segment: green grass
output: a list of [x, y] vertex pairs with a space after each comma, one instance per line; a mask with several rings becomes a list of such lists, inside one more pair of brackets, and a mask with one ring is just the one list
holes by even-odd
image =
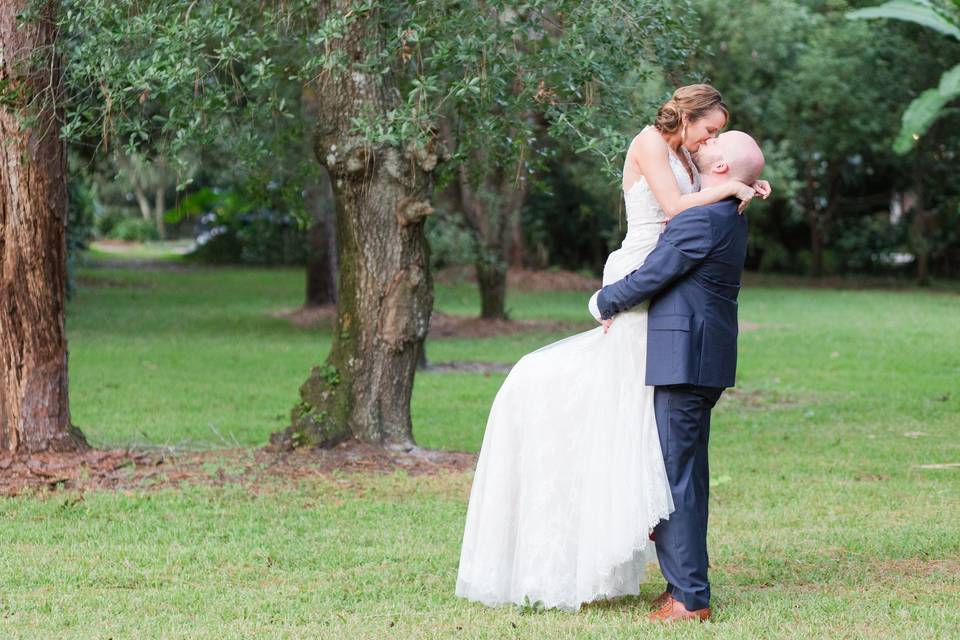
[[330, 336], [292, 327], [286, 319], [270, 317], [268, 311], [296, 306], [302, 291], [302, 274], [293, 270], [251, 270], [213, 269], [193, 271], [131, 271], [103, 269], [82, 272], [87, 284], [68, 307], [72, 418], [96, 445], [159, 444], [207, 446], [226, 443], [263, 444], [271, 431], [281, 428], [312, 363], [321, 362], [329, 348]]
[[[842, 291], [778, 287], [776, 280], [743, 290], [741, 319], [756, 326], [742, 334], [739, 386], [723, 398], [714, 414], [710, 545], [716, 616], [714, 624], [662, 629], [643, 623], [648, 601], [660, 590], [655, 571], [641, 597], [586, 607], [579, 615], [514, 608], [493, 610], [454, 598], [453, 590], [471, 473], [431, 477], [339, 475], [291, 484], [186, 486], [182, 490], [64, 493], [0, 500], [0, 638], [824, 638], [956, 638], [960, 616], [960, 468], [922, 469], [925, 464], [960, 463], [960, 295], [913, 291]], [[67, 310], [73, 421], [97, 444], [260, 445], [282, 425], [302, 380], [330, 347], [328, 333], [296, 329], [268, 312], [300, 304], [303, 273], [287, 269], [234, 269], [141, 271], [84, 269], [85, 286]], [[414, 436], [426, 447], [477, 450], [488, 409], [504, 376], [431, 372], [418, 375], [413, 396]], [[559, 335], [520, 335], [507, 338], [430, 340], [427, 351], [432, 361], [473, 360], [508, 363]], [[511, 293], [508, 304], [517, 318], [582, 319], [584, 293]], [[437, 287], [438, 309], [448, 313], [475, 313], [479, 305], [471, 286]]]
[[145, 261], [158, 262], [176, 262], [185, 260], [184, 254], [192, 245], [192, 240], [172, 240], [170, 241], [156, 241], [137, 243], [112, 244], [109, 242], [93, 241], [84, 255], [85, 260], [94, 262], [101, 261], [114, 261], [137, 262]]

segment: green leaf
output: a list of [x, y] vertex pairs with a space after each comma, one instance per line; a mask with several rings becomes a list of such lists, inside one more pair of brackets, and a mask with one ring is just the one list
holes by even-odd
[[943, 94], [947, 95], [948, 94], [957, 95], [960, 91], [960, 63], [958, 65], [947, 71], [942, 75], [939, 85], [939, 91]]
[[960, 96], [960, 64], [943, 73], [938, 87], [929, 89], [913, 100], [903, 114], [901, 130], [894, 144], [894, 149], [897, 153], [904, 154], [911, 150], [916, 142], [943, 113], [943, 108], [952, 100]]
[[960, 20], [952, 16], [946, 16], [929, 2], [922, 0], [891, 0], [882, 5], [853, 11], [847, 14], [848, 18], [855, 19], [889, 18], [911, 22], [929, 27], [960, 41]]

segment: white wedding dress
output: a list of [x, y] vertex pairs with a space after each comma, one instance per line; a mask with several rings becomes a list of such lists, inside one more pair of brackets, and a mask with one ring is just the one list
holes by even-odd
[[[607, 334], [599, 327], [556, 342], [523, 357], [512, 369], [492, 404], [469, 500], [455, 594], [492, 606], [514, 603], [573, 610], [590, 601], [638, 594], [646, 563], [655, 560], [654, 546], [647, 536], [654, 526], [674, 509], [655, 422], [653, 387], [645, 386], [647, 303], [618, 316]], [[617, 281], [641, 265], [656, 243], [667, 219], [642, 176], [625, 194], [627, 233], [620, 248], [609, 255], [603, 274], [604, 286]], [[693, 182], [678, 158], [670, 152], [670, 164], [683, 193], [699, 190], [699, 178], [692, 162]]]

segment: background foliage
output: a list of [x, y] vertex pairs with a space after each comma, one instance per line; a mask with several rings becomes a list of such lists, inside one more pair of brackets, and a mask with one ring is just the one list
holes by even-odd
[[[903, 156], [892, 151], [905, 109], [960, 61], [960, 43], [932, 29], [895, 20], [849, 20], [849, 12], [874, 6], [870, 1], [773, 0], [742, 3], [735, 8], [715, 0], [695, 0], [690, 3], [492, 3], [497, 12], [477, 12], [471, 2], [391, 3], [383, 19], [393, 27], [383, 48], [371, 52], [370, 62], [400, 76], [401, 104], [387, 122], [357, 121], [357, 130], [368, 137], [421, 139], [441, 123], [455, 139], [440, 187], [466, 162], [475, 174], [506, 168], [529, 180], [531, 190], [519, 215], [527, 266], [598, 270], [624, 231], [617, 173], [627, 141], [651, 118], [657, 104], [678, 84], [706, 80], [719, 86], [732, 110], [731, 126], [748, 131], [763, 142], [775, 197], [752, 205], [749, 269], [818, 274], [864, 273], [953, 278], [960, 274], [960, 179], [953, 170], [958, 142], [957, 111], [948, 103], [922, 139]], [[181, 208], [178, 201], [203, 190], [241, 194], [282, 246], [299, 246], [306, 231], [302, 190], [316, 180], [317, 164], [301, 143], [306, 123], [300, 103], [300, 84], [343, 62], [323, 45], [343, 24], [343, 15], [317, 24], [308, 1], [262, 4], [67, 0], [63, 20], [70, 111], [64, 130], [76, 152], [91, 165], [81, 177], [98, 205], [99, 233], [142, 240], [153, 236], [145, 224], [118, 220], [135, 216], [129, 175], [91, 157], [103, 150], [169, 162], [167, 219], [177, 236], [205, 233], [199, 218], [217, 211]], [[455, 203], [443, 202], [428, 228], [436, 266], [474, 263], [483, 244]], [[300, 250], [242, 249], [261, 237], [262, 229], [253, 233], [232, 232], [232, 250], [206, 253], [217, 260], [290, 263], [303, 261]], [[530, 30], [532, 14], [542, 26], [565, 19], [566, 30]], [[603, 28], [623, 20], [637, 32]], [[931, 3], [945, 12], [954, 5]]]

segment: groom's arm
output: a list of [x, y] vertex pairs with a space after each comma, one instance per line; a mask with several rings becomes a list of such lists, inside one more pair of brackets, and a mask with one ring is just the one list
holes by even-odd
[[652, 297], [704, 260], [714, 247], [714, 233], [709, 214], [700, 207], [687, 210], [670, 221], [657, 246], [647, 257], [642, 266], [619, 281], [603, 288], [598, 292], [596, 302], [602, 320], [606, 320], [621, 312], [629, 309]]

